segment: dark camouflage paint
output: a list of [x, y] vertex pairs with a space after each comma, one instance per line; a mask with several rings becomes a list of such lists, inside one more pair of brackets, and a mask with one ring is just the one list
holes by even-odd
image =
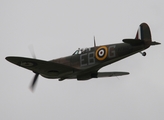
[[91, 78], [97, 78], [98, 76], [98, 70], [107, 65], [111, 64], [120, 60], [127, 57], [144, 50], [148, 48], [151, 45], [155, 45], [160, 44], [156, 42], [152, 42], [151, 37], [150, 29], [146, 23], [142, 23], [139, 28], [136, 35], [135, 39], [124, 39], [123, 42], [125, 43], [113, 44], [109, 45], [95, 46], [91, 48], [87, 49], [80, 54], [74, 54], [69, 56], [56, 59], [50, 61], [46, 61], [28, 58], [18, 57], [6, 57], [7, 60], [21, 67], [31, 70], [37, 74], [41, 74], [43, 77], [50, 78], [59, 78], [59, 80], [69, 79], [73, 79], [76, 78], [79, 80], [87, 80]]

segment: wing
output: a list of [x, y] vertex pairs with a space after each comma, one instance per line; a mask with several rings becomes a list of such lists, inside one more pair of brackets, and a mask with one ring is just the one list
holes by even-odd
[[117, 76], [128, 75], [130, 73], [126, 72], [98, 72], [97, 77], [112, 77]]
[[6, 57], [6, 61], [7, 60], [10, 62], [19, 66], [40, 74], [44, 76], [44, 77], [51, 78], [56, 78], [60, 77], [73, 73], [73, 72], [75, 69], [75, 68], [61, 64], [55, 63], [51, 61], [46, 61], [35, 59], [20, 57]]
[[[77, 80], [83, 81], [84, 80], [88, 80], [92, 78], [108, 77], [120, 76], [124, 75], [128, 75], [130, 73], [126, 72], [99, 72], [95, 73], [91, 74], [92, 73], [78, 74], [79, 75], [75, 78], [77, 78]], [[76, 77], [71, 77], [68, 79], [73, 79]]]

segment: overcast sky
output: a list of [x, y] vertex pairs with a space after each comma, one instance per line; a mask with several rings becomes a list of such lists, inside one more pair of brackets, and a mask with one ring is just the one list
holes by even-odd
[[[164, 115], [164, 49], [163, 45], [164, 33], [164, 13], [164, 2], [161, 0], [79, 0], [6, 0], [0, 0], [0, 58], [1, 62], [0, 73], [0, 120], [43, 120], [47, 119], [64, 120], [150, 120], [164, 120]], [[125, 71], [131, 74], [127, 76], [108, 78], [96, 79], [92, 79], [88, 81], [66, 80], [61, 82], [55, 79], [50, 80], [39, 76], [39, 80], [34, 93], [29, 90], [29, 86], [34, 75], [32, 72], [12, 64], [5, 60], [5, 56], [15, 56], [32, 57], [29, 50], [31, 44], [34, 48], [37, 59], [49, 60], [70, 55], [78, 48], [89, 47], [93, 46], [93, 36], [96, 36], [97, 45], [120, 43], [125, 38], [134, 38], [138, 27], [143, 22], [148, 23], [152, 33], [152, 37], [154, 40], [163, 43], [159, 46], [153, 46], [146, 50], [148, 56], [144, 57], [139, 53], [101, 69], [101, 71]]]

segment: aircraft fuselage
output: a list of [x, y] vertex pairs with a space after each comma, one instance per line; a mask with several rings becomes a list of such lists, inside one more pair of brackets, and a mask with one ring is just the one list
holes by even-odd
[[87, 47], [85, 52], [85, 50], [81, 53], [80, 54], [76, 54], [62, 58], [60, 58], [52, 60], [53, 62], [62, 64], [73, 67], [77, 69], [84, 69], [84, 70], [89, 68], [96, 67], [97, 65], [97, 70], [104, 66], [115, 62], [129, 56], [139, 52], [145, 49], [146, 49], [144, 45], [133, 46], [129, 44], [125, 43], [121, 43], [117, 44], [105, 45], [88, 48]]

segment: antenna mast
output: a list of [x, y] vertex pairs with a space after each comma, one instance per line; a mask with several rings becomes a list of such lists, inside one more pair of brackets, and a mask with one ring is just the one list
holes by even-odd
[[94, 38], [94, 47], [96, 47], [95, 35]]

